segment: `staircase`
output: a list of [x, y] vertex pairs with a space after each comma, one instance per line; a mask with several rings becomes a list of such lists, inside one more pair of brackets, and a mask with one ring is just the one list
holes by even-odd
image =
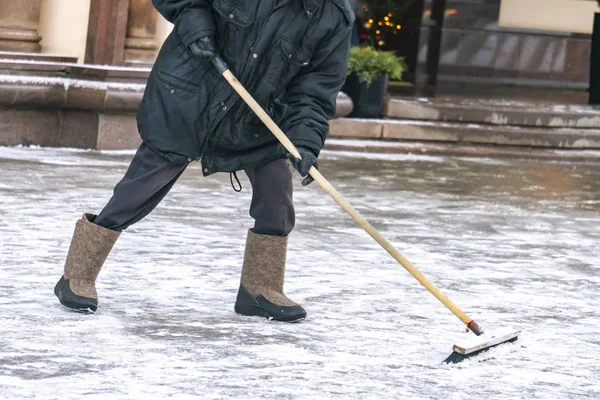
[[515, 156], [522, 155], [542, 157], [553, 157], [595, 158], [600, 155], [600, 108], [581, 105], [567, 105], [533, 101], [512, 101], [500, 99], [485, 100], [468, 98], [445, 97], [441, 98], [394, 98], [389, 100], [384, 119], [339, 119], [332, 122], [332, 128], [327, 148], [337, 150], [391, 152], [413, 152], [441, 154]]

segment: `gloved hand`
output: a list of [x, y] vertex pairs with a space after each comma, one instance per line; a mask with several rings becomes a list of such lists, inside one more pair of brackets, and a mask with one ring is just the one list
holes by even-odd
[[299, 172], [301, 176], [306, 178], [302, 181], [302, 185], [307, 186], [315, 180], [307, 173], [313, 165], [318, 171], [317, 157], [312, 150], [302, 146], [298, 146], [297, 149], [300, 154], [302, 158], [301, 160], [294, 157], [291, 153], [287, 153], [287, 157], [291, 162], [294, 168]]
[[207, 36], [199, 39], [195, 42], [190, 45], [190, 49], [193, 54], [200, 57], [207, 58], [214, 58], [218, 56], [218, 51], [216, 45], [212, 36]]

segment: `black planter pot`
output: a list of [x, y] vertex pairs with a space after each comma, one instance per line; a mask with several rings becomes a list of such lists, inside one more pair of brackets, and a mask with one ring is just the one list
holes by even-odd
[[389, 79], [388, 75], [380, 75], [374, 79], [369, 87], [364, 83], [360, 82], [358, 74], [351, 74], [348, 77], [342, 91], [346, 93], [352, 100], [354, 105], [353, 112], [348, 116], [351, 118], [381, 118], [383, 111], [384, 99], [387, 92]]
[[590, 72], [590, 83], [589, 104], [596, 105], [600, 105], [600, 13], [595, 13], [594, 26], [592, 37], [591, 55]]

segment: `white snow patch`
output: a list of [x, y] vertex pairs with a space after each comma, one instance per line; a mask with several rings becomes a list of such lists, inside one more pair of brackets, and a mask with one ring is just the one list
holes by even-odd
[[97, 70], [105, 70], [130, 72], [150, 72], [152, 68], [143, 68], [129, 67], [108, 65], [90, 64], [86, 64], [58, 62], [41, 60], [19, 59], [4, 59], [0, 58], [0, 62], [5, 63], [25, 64], [50, 65], [56, 65], [61, 66], [74, 67]]
[[24, 84], [54, 86], [63, 86], [66, 90], [70, 87], [84, 88], [88, 89], [101, 90], [113, 89], [126, 91], [143, 92], [145, 88], [145, 84], [127, 83], [112, 82], [85, 80], [56, 77], [43, 77], [20, 75], [4, 75], [0, 74], [0, 83]]

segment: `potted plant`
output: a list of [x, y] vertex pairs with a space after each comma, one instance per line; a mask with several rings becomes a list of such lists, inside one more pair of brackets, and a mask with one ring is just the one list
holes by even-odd
[[396, 56], [394, 52], [377, 50], [371, 47], [351, 47], [348, 69], [348, 78], [342, 90], [352, 99], [354, 106], [353, 112], [348, 116], [356, 118], [378, 118], [382, 116], [384, 99], [387, 92], [389, 79], [401, 80], [402, 74], [407, 68], [403, 58]]

